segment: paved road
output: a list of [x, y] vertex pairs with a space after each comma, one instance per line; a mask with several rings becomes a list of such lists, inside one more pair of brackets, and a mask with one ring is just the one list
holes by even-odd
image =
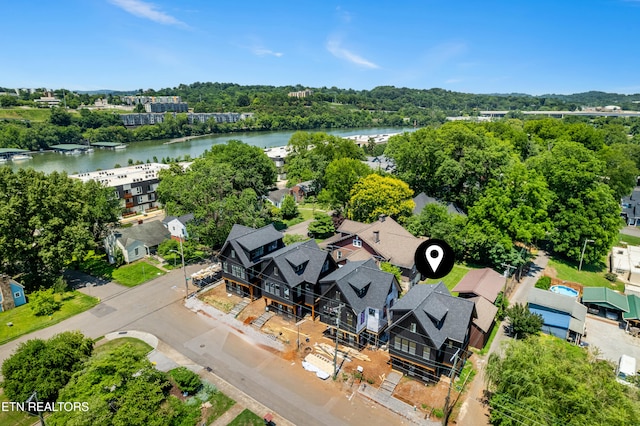
[[[350, 424], [383, 425], [408, 423], [400, 417], [375, 404], [356, 397], [349, 398], [344, 394], [336, 392], [332, 383], [322, 382], [313, 375], [304, 371], [299, 364], [286, 361], [268, 350], [256, 345], [241, 332], [218, 320], [194, 313], [183, 306], [185, 291], [181, 270], [176, 270], [143, 285], [129, 289], [113, 283], [82, 289], [87, 293], [101, 298], [101, 303], [92, 309], [46, 329], [35, 332], [0, 347], [0, 362], [10, 355], [21, 342], [33, 338], [47, 338], [66, 330], [79, 330], [89, 337], [95, 338], [118, 330], [136, 330], [151, 333], [198, 364], [211, 367], [216, 374], [285, 418], [298, 425], [339, 425]], [[188, 273], [196, 272], [202, 265], [188, 266]]]
[[[488, 418], [485, 414], [485, 410], [479, 401], [482, 396], [485, 385], [484, 380], [484, 369], [487, 360], [490, 354], [496, 352], [500, 353], [503, 346], [503, 342], [509, 339], [503, 332], [503, 326], [506, 322], [495, 324], [495, 327], [499, 327], [498, 331], [487, 354], [479, 359], [478, 363], [481, 367], [473, 382], [466, 399], [461, 408], [457, 421], [459, 425], [468, 426], [489, 425]], [[522, 279], [509, 299], [510, 305], [517, 303], [526, 303], [528, 298], [529, 291], [535, 284], [548, 264], [549, 259], [545, 252], [539, 251], [527, 276]]]

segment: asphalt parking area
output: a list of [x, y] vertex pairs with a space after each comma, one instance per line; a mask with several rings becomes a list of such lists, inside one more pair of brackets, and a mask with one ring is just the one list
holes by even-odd
[[590, 348], [597, 347], [600, 351], [599, 358], [607, 359], [617, 364], [621, 355], [626, 354], [634, 357], [640, 362], [640, 337], [634, 337], [624, 331], [624, 329], [617, 325], [597, 319], [593, 316], [587, 315], [586, 321], [587, 331], [587, 336], [582, 340], [589, 343]]

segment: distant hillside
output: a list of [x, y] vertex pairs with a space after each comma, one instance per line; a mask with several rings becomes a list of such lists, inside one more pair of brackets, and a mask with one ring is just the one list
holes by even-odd
[[598, 106], [615, 105], [622, 106], [631, 103], [635, 101], [640, 102], [640, 94], [625, 95], [623, 94], [609, 93], [597, 91], [591, 91], [587, 92], [568, 95], [563, 95], [551, 94], [543, 95], [540, 97], [552, 98], [562, 100], [569, 103], [575, 103], [587, 106]]

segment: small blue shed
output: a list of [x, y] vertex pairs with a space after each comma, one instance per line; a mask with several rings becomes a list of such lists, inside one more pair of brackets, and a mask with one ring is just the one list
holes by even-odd
[[0, 311], [6, 311], [15, 307], [26, 304], [26, 298], [24, 288], [21, 284], [12, 279], [8, 276], [4, 274], [0, 274]]

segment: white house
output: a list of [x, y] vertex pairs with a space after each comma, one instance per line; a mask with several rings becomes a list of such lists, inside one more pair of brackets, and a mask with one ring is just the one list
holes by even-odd
[[190, 213], [178, 217], [172, 216], [168, 216], [161, 222], [170, 233], [172, 239], [179, 240], [185, 240], [189, 238], [187, 227], [187, 223], [194, 219], [194, 214]]

